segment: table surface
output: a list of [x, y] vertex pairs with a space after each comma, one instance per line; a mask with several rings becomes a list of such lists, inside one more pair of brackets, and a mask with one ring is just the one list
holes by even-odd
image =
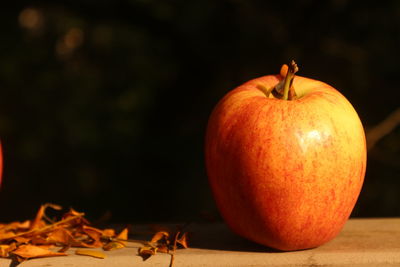
[[[222, 223], [212, 224], [193, 224], [188, 227], [192, 237], [189, 243], [190, 248], [176, 251], [174, 265], [178, 267], [183, 266], [357, 266], [400, 266], [400, 218], [380, 218], [378, 219], [353, 219], [349, 220], [340, 234], [333, 241], [314, 249], [292, 252], [274, 252], [266, 248], [243, 239], [235, 235]], [[79, 256], [74, 254], [74, 249], [68, 250], [69, 256], [35, 259], [24, 262], [19, 266], [26, 267], [37, 266], [48, 267], [55, 266], [59, 267], [92, 266], [163, 266], [168, 267], [170, 262], [170, 255], [160, 253], [144, 261], [136, 254], [141, 244], [131, 242], [127, 248], [105, 252], [106, 259], [98, 259], [86, 256]], [[10, 266], [10, 260], [0, 258], [0, 267]]]

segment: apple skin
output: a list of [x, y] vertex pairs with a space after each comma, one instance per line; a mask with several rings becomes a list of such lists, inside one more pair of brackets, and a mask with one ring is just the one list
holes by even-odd
[[325, 83], [296, 75], [293, 81], [293, 87], [299, 98], [294, 100], [283, 100], [266, 96], [259, 87], [271, 88], [284, 78], [282, 75], [269, 75], [252, 80], [236, 88], [223, 97], [214, 109], [209, 119], [206, 133], [205, 148], [205, 159], [208, 178], [218, 208], [227, 225], [237, 234], [260, 244], [283, 251], [299, 250], [317, 247], [333, 239], [341, 230], [352, 212], [362, 187], [366, 168], [366, 143], [364, 129], [356, 112], [348, 100], [334, 88]]

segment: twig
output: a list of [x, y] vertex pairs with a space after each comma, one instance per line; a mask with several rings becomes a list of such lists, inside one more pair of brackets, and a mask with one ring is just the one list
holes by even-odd
[[377, 125], [370, 129], [366, 131], [367, 147], [368, 150], [370, 150], [375, 146], [378, 141], [387, 135], [397, 127], [400, 123], [400, 108], [398, 108], [393, 112], [385, 119]]
[[175, 256], [175, 252], [177, 247], [177, 243], [179, 236], [181, 232], [179, 231], [178, 231], [175, 236], [174, 238], [173, 249], [172, 247], [172, 252], [170, 252], [171, 258], [169, 267], [173, 267]]

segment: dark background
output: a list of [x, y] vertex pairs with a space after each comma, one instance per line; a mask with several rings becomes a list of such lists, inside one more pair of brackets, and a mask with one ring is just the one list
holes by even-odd
[[[353, 103], [367, 130], [379, 123], [399, 106], [400, 1], [393, 1], [311, 1], [295, 1], [290, 5], [278, 3], [285, 1], [212, 0], [176, 1], [154, 0], [104, 1], [10, 1], [0, 10], [0, 130], [5, 164], [3, 182], [0, 194], [0, 221], [31, 219], [41, 203], [50, 202], [87, 212], [88, 216], [95, 219], [108, 214], [114, 222], [178, 221], [200, 220], [217, 214], [208, 186], [203, 159], [203, 139], [208, 117], [214, 105], [225, 93], [249, 79], [278, 72], [282, 63], [295, 59], [300, 67], [300, 75], [322, 80], [336, 87]], [[370, 150], [365, 185], [352, 216], [400, 216], [400, 130], [398, 126]]]

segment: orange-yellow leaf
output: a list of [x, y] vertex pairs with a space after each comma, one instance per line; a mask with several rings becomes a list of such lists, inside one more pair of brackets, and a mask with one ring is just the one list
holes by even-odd
[[85, 214], [80, 212], [79, 212], [75, 210], [72, 208], [70, 208], [70, 210], [68, 212], [63, 215], [63, 219], [70, 217], [74, 217], [77, 216], [81, 217]]
[[110, 238], [115, 236], [115, 230], [113, 229], [104, 229], [103, 232], [103, 237], [107, 237]]
[[54, 248], [55, 246], [51, 244], [46, 244], [42, 245], [36, 245], [36, 246], [41, 248], [46, 249]]
[[66, 245], [64, 246], [57, 251], [59, 252], [66, 252], [70, 247], [70, 245]]
[[26, 244], [28, 245], [22, 245], [20, 246], [11, 253], [14, 254], [25, 259], [38, 258], [43, 257], [62, 256], [66, 256], [67, 254], [59, 252], [54, 252], [42, 247]]
[[128, 228], [124, 228], [117, 236], [116, 238], [120, 240], [127, 240], [128, 238]]
[[158, 245], [157, 248], [157, 252], [165, 253], [169, 253], [169, 249], [167, 245]]
[[23, 222], [13, 222], [6, 224], [2, 224], [0, 227], [0, 232], [4, 231], [8, 231], [27, 230], [30, 228], [31, 222], [28, 220], [27, 220]]
[[83, 216], [84, 216], [84, 213], [82, 213], [78, 212], [71, 208], [70, 209], [67, 213], [66, 213], [63, 215], [62, 220], [65, 220], [72, 217], [74, 219], [70, 221], [68, 221], [68, 225], [70, 226], [86, 224], [87, 225], [89, 224], [89, 220], [88, 222]]
[[90, 256], [92, 257], [104, 259], [106, 256], [105, 254], [100, 251], [94, 250], [87, 250], [83, 249], [79, 249], [75, 251], [75, 254], [79, 255]]
[[169, 236], [169, 233], [165, 231], [160, 231], [156, 233], [155, 233], [152, 238], [150, 242], [152, 243], [156, 243], [162, 241], [160, 242], [167, 240]]
[[38, 211], [34, 220], [33, 220], [30, 228], [33, 229], [37, 228], [39, 227], [39, 223], [40, 223], [42, 219], [46, 208], [45, 205], [41, 205]]
[[113, 249], [117, 249], [122, 248], [126, 246], [126, 242], [122, 241], [128, 239], [128, 228], [124, 228], [116, 237], [117, 241], [115, 242], [111, 242], [108, 244], [106, 246], [107, 249], [104, 250], [108, 250], [109, 248]]
[[9, 253], [15, 249], [16, 248], [16, 244], [14, 243], [9, 244], [11, 245], [6, 244], [2, 245], [0, 245], [0, 257], [9, 257]]
[[30, 221], [26, 220], [28, 221], [20, 222], [12, 222], [8, 224], [2, 224], [0, 228], [0, 241], [12, 239], [17, 236], [18, 236], [19, 232], [23, 232], [29, 230], [30, 226]]
[[32, 239], [20, 236], [18, 237], [16, 237], [13, 239], [19, 243], [27, 243]]
[[17, 235], [13, 232], [9, 231], [5, 232], [0, 232], [0, 241], [11, 239], [15, 237]]
[[71, 240], [71, 235], [69, 231], [64, 228], [59, 227], [57, 228], [48, 234], [47, 239], [46, 239], [49, 243], [62, 245], [66, 245], [70, 244]]
[[[35, 235], [30, 238], [30, 243], [34, 245], [42, 245], [49, 244], [49, 241], [44, 237], [39, 235]], [[17, 238], [14, 238], [14, 240], [17, 240]]]
[[55, 204], [47, 203], [43, 205], [40, 207], [35, 218], [32, 222], [30, 229], [34, 229], [36, 228], [43, 227], [45, 224], [43, 220], [42, 220], [45, 215], [45, 212], [48, 207], [52, 208], [56, 210], [60, 210], [63, 208], [60, 206]]
[[0, 257], [8, 257], [8, 254], [10, 245], [0, 245]]
[[177, 235], [177, 238], [176, 243], [181, 245], [184, 248], [188, 248], [187, 239], [187, 234], [186, 232], [184, 233], [179, 237]]
[[96, 228], [90, 226], [84, 225], [82, 227], [84, 233], [85, 233], [91, 238], [95, 241], [99, 241], [101, 238], [103, 234], [104, 233], [100, 230]]
[[104, 250], [108, 251], [124, 248], [125, 246], [125, 242], [117, 241], [114, 241], [110, 242], [104, 245], [103, 248]]
[[79, 236], [81, 237], [71, 237], [70, 245], [73, 247], [78, 247], [95, 248], [102, 247], [103, 245], [101, 241], [96, 240], [94, 241], [86, 237], [85, 239], [84, 236]]

